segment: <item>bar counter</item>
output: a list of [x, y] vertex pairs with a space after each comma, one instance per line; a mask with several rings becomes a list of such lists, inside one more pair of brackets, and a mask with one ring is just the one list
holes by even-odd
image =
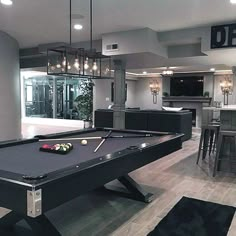
[[[220, 124], [220, 131], [235, 131], [236, 133], [236, 105], [228, 105], [226, 106], [221, 107], [223, 108], [209, 107], [205, 107], [203, 108], [203, 112], [202, 123], [206, 125], [207, 124], [209, 124], [212, 120], [215, 121], [219, 120]], [[227, 159], [224, 161], [221, 161], [219, 166], [219, 170], [229, 172], [236, 172], [236, 139], [235, 141], [233, 137], [225, 137], [223, 141], [223, 149], [220, 154], [221, 157]], [[225, 161], [230, 157], [230, 155], [233, 160], [233, 162]]]

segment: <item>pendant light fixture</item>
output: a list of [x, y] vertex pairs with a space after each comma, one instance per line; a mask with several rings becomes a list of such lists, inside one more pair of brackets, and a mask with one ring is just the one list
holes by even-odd
[[164, 76], [171, 76], [175, 73], [174, 72], [172, 69], [171, 71], [169, 67], [166, 67], [166, 68], [162, 73], [161, 75]]
[[93, 47], [93, 0], [90, 0], [90, 49], [86, 50], [83, 48], [73, 48], [72, 45], [72, 0], [69, 0], [70, 6], [70, 21], [69, 25], [70, 29], [70, 34], [69, 45], [53, 48], [47, 49], [47, 73], [48, 75], [76, 77], [94, 79], [111, 79], [111, 58], [102, 54], [101, 52], [97, 52]]

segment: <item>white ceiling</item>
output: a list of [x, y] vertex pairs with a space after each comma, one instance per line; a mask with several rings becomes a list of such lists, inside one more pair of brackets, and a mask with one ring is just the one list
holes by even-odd
[[[232, 21], [236, 19], [236, 5], [230, 4], [230, 0], [94, 0], [94, 38], [101, 38], [101, 34], [106, 33], [148, 27], [157, 31], [163, 31], [193, 27], [202, 25], [215, 24], [223, 22]], [[0, 29], [8, 33], [17, 39], [20, 44], [21, 48], [36, 46], [39, 44], [54, 42], [63, 42], [68, 41], [69, 35], [68, 22], [69, 24], [69, 0], [13, 0], [14, 4], [11, 8], [0, 6]], [[73, 14], [79, 14], [85, 17], [79, 20], [74, 20], [74, 23], [81, 23], [85, 28], [81, 31], [73, 32], [73, 42], [89, 40], [89, 0], [72, 0]]]
[[[231, 69], [231, 67], [225, 65], [219, 64], [217, 65], [210, 66], [208, 65], [199, 65], [183, 66], [169, 67], [170, 71], [171, 70], [175, 73], [182, 73], [189, 72], [187, 73], [193, 72], [191, 73], [206, 72], [210, 72], [210, 69], [213, 68], [215, 69], [216, 73], [220, 71], [224, 71], [226, 73], [232, 72]], [[154, 77], [159, 74], [162, 74], [163, 71], [167, 69], [167, 67], [157, 67], [155, 68], [151, 68], [135, 69], [131, 69], [127, 70], [128, 74], [130, 74], [130, 76], [141, 77], [147, 77], [154, 76]], [[143, 74], [143, 72], [147, 72], [147, 74]]]

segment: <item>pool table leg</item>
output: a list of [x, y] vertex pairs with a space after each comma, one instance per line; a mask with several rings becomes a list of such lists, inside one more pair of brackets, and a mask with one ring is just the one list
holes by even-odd
[[24, 216], [20, 215], [13, 211], [11, 211], [11, 212], [7, 214], [0, 219], [0, 229], [8, 232], [10, 231], [14, 231], [14, 228], [15, 224], [23, 219], [28, 223], [32, 230], [34, 235], [39, 236], [61, 236], [61, 235], [48, 219], [45, 215], [38, 216], [37, 218], [31, 218], [27, 216]]
[[153, 195], [154, 194], [145, 192], [139, 184], [133, 179], [128, 175], [126, 175], [119, 178], [118, 177], [118, 181], [128, 190], [128, 193], [123, 191], [122, 189], [118, 188], [115, 186], [108, 186], [110, 187], [105, 186], [99, 189], [114, 193], [123, 197], [124, 197], [147, 203], [151, 202], [153, 199]]
[[30, 225], [32, 230], [34, 234], [34, 235], [41, 236], [61, 236], [61, 235], [53, 225], [48, 219], [45, 215], [41, 215], [36, 218], [24, 217], [24, 218], [29, 225]]
[[19, 215], [13, 211], [12, 211], [8, 213], [0, 219], [0, 228], [6, 230], [10, 230], [10, 231], [14, 229], [14, 225], [21, 220], [22, 220], [22, 216]]
[[131, 199], [132, 197], [133, 199], [147, 203], [151, 202], [153, 199], [153, 194], [145, 191], [142, 188], [135, 180], [128, 175], [126, 175], [119, 178], [118, 177], [119, 182], [121, 182], [129, 191], [131, 195]]

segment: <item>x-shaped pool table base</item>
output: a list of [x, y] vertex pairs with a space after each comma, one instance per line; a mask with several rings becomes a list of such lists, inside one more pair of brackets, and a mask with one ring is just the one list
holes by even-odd
[[[15, 224], [24, 219], [32, 229], [33, 235], [38, 236], [61, 236], [61, 235], [58, 231], [45, 215], [43, 214], [35, 218], [33, 218], [26, 216], [20, 215], [13, 211], [10, 212], [0, 219], [0, 229], [4, 231], [4, 236], [10, 235], [14, 235]], [[126, 175], [119, 178], [118, 177], [119, 182], [123, 184], [129, 192], [130, 193], [126, 193], [111, 189], [107, 189], [106, 187], [102, 188], [107, 190], [105, 191], [114, 192], [122, 196], [123, 196], [147, 203], [151, 202], [152, 200], [153, 194], [145, 192], [139, 184], [133, 179], [128, 175]]]

